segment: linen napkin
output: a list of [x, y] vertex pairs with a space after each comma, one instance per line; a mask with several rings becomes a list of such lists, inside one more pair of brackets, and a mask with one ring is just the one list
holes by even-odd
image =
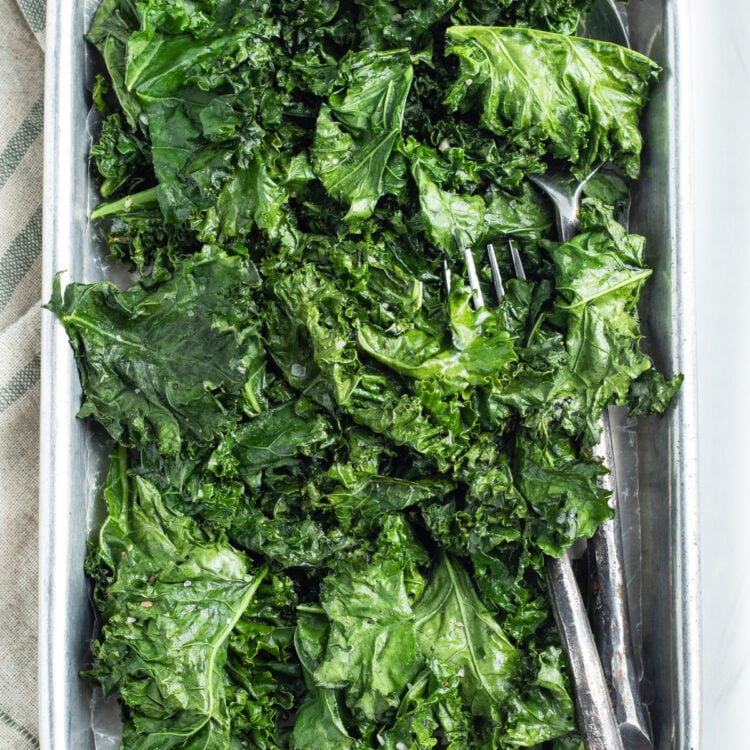
[[38, 747], [37, 652], [38, 467], [41, 271], [43, 111], [45, 0], [0, 0], [0, 750], [25, 750]]

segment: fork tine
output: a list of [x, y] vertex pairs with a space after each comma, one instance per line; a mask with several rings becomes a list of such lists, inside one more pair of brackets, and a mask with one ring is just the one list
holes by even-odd
[[512, 239], [509, 239], [509, 247], [516, 277], [522, 280], [526, 280], [525, 272], [519, 252]]
[[469, 248], [464, 248], [463, 252], [468, 278], [470, 288], [473, 294], [474, 307], [477, 310], [484, 307], [484, 303], [483, 296], [480, 289], [478, 276], [473, 256]]
[[502, 277], [499, 269], [493, 244], [489, 243], [486, 247], [487, 255], [489, 260], [497, 302], [501, 302], [505, 295], [505, 291], [503, 286]]
[[448, 264], [447, 260], [443, 259], [443, 274], [446, 293], [450, 296], [451, 289], [452, 277], [450, 268]]

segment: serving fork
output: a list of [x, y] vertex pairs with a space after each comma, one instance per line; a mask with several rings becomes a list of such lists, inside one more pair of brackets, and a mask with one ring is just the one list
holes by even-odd
[[[571, 675], [579, 729], [586, 750], [625, 750], [602, 666], [588, 619], [588, 615], [573, 570], [568, 552], [557, 558], [545, 556], [544, 571], [554, 616]], [[471, 248], [464, 247], [463, 256], [474, 308], [479, 309], [485, 305]], [[505, 293], [493, 245], [488, 245], [487, 249], [496, 299], [500, 303]], [[510, 242], [511, 254], [517, 278], [525, 279], [523, 265], [515, 245]], [[444, 261], [445, 284], [449, 293], [451, 284], [451, 271]]]

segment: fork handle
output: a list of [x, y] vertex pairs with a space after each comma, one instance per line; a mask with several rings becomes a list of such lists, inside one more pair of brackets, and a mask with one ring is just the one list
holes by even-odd
[[545, 557], [545, 573], [554, 615], [560, 633], [574, 686], [574, 691], [579, 730], [586, 750], [624, 750], [618, 725], [582, 598], [567, 553], [559, 558]]
[[614, 519], [602, 523], [588, 543], [591, 593], [593, 602], [591, 622], [605, 676], [610, 687], [617, 718], [623, 738], [627, 741], [628, 750], [652, 750], [651, 727], [649, 716], [641, 697], [639, 677], [630, 623], [627, 580], [625, 573], [622, 539], [622, 518], [617, 485], [611, 422], [609, 412], [605, 407], [602, 417], [602, 437], [595, 451], [610, 472], [602, 481], [602, 486], [611, 492], [611, 504], [615, 511]]

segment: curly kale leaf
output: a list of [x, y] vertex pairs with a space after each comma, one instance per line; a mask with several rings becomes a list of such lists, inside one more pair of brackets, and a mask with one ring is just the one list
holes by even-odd
[[458, 77], [447, 95], [447, 103], [451, 110], [479, 111], [481, 126], [499, 135], [508, 134], [521, 148], [550, 152], [552, 156], [568, 160], [578, 175], [588, 174], [595, 165], [612, 160], [633, 178], [638, 174], [642, 139], [638, 123], [650, 87], [659, 69], [651, 60], [637, 53], [610, 43], [518, 28], [470, 27], [455, 26], [447, 30], [452, 52], [459, 57], [461, 65]]
[[[304, 747], [312, 731], [335, 734], [341, 747], [359, 747], [351, 737], [375, 738], [386, 747], [398, 747], [399, 741], [418, 748], [434, 747], [442, 735], [451, 747], [473, 747], [483, 731], [474, 727], [475, 721], [501, 722], [521, 663], [517, 652], [476, 593], [467, 572], [457, 560], [444, 556], [431, 564], [426, 577], [422, 572], [430, 559], [399, 516], [394, 518], [382, 531], [378, 548], [372, 558], [339, 566], [323, 581], [320, 611], [304, 612], [298, 645], [303, 663], [309, 664], [308, 683], [313, 688], [298, 717], [292, 747]], [[319, 721], [312, 730], [312, 715]], [[349, 720], [343, 706], [351, 711]]]
[[551, 250], [558, 296], [554, 305], [565, 315], [566, 347], [570, 360], [568, 390], [584, 395], [587, 440], [593, 440], [598, 434], [597, 419], [602, 408], [609, 404], [626, 402], [631, 383], [653, 367], [651, 360], [641, 349], [641, 330], [636, 307], [641, 290], [652, 271], [643, 267], [643, 238], [626, 232], [597, 201], [591, 199], [582, 209], [583, 231], [570, 241]]
[[104, 120], [99, 138], [91, 149], [91, 155], [102, 178], [99, 189], [102, 197], [106, 198], [126, 186], [130, 193], [145, 179], [153, 180], [152, 171], [149, 167], [150, 153], [147, 144], [131, 131], [123, 125], [121, 116], [117, 113], [113, 113]]
[[320, 108], [311, 156], [314, 170], [332, 196], [348, 206], [346, 220], [365, 219], [371, 215], [379, 198], [386, 192], [398, 192], [403, 184], [402, 170], [394, 151], [401, 141], [405, 105], [413, 77], [412, 64], [401, 61], [401, 54], [361, 52], [347, 55], [340, 64], [338, 88], [329, 98], [328, 104]]
[[152, 284], [147, 279], [120, 293], [112, 283], [68, 284], [63, 295], [59, 276], [48, 307], [61, 317], [75, 352], [85, 396], [79, 416], [93, 416], [116, 439], [126, 445], [138, 447], [154, 441], [162, 454], [176, 455], [184, 449], [189, 453], [216, 439], [244, 413], [262, 409], [263, 393], [264, 352], [259, 340], [256, 308], [251, 292], [258, 279], [251, 265], [237, 257], [230, 257], [219, 250], [208, 248], [203, 253], [183, 259], [165, 282]]
[[[120, 449], [114, 460], [104, 489], [110, 513], [100, 532], [96, 563], [110, 573], [101, 579], [96, 594], [104, 622], [101, 640], [93, 645], [97, 664], [91, 672], [107, 694], [118, 691], [123, 703], [123, 747], [144, 750], [152, 748], [228, 748], [247, 718], [252, 718], [253, 704], [261, 700], [272, 711], [254, 731], [276, 734], [274, 716], [290, 704], [296, 672], [282, 666], [290, 660], [291, 632], [283, 611], [291, 612], [295, 600], [290, 588], [262, 567], [253, 572], [246, 556], [220, 539], [210, 539], [190, 517], [180, 517], [167, 510], [156, 488], [147, 481], [128, 474], [124, 449]], [[249, 667], [256, 671], [242, 675]], [[281, 678], [285, 684], [274, 685]]]
[[613, 515], [607, 502], [608, 492], [599, 487], [599, 481], [605, 471], [599, 462], [581, 458], [572, 442], [563, 438], [552, 440], [542, 447], [535, 435], [522, 431], [516, 440], [515, 473], [519, 489], [534, 511], [527, 521], [525, 532], [546, 554], [558, 556], [578, 538], [592, 536], [598, 526]]
[[313, 675], [323, 656], [328, 632], [328, 620], [321, 610], [310, 612], [303, 610], [299, 614], [297, 627], [295, 633], [295, 645], [298, 657], [301, 664], [307, 687], [306, 696], [297, 714], [289, 745], [292, 750], [306, 750], [311, 747], [325, 747], [334, 750], [363, 750], [366, 746], [362, 740], [352, 735], [344, 723], [342, 707], [336, 690], [317, 685]]

